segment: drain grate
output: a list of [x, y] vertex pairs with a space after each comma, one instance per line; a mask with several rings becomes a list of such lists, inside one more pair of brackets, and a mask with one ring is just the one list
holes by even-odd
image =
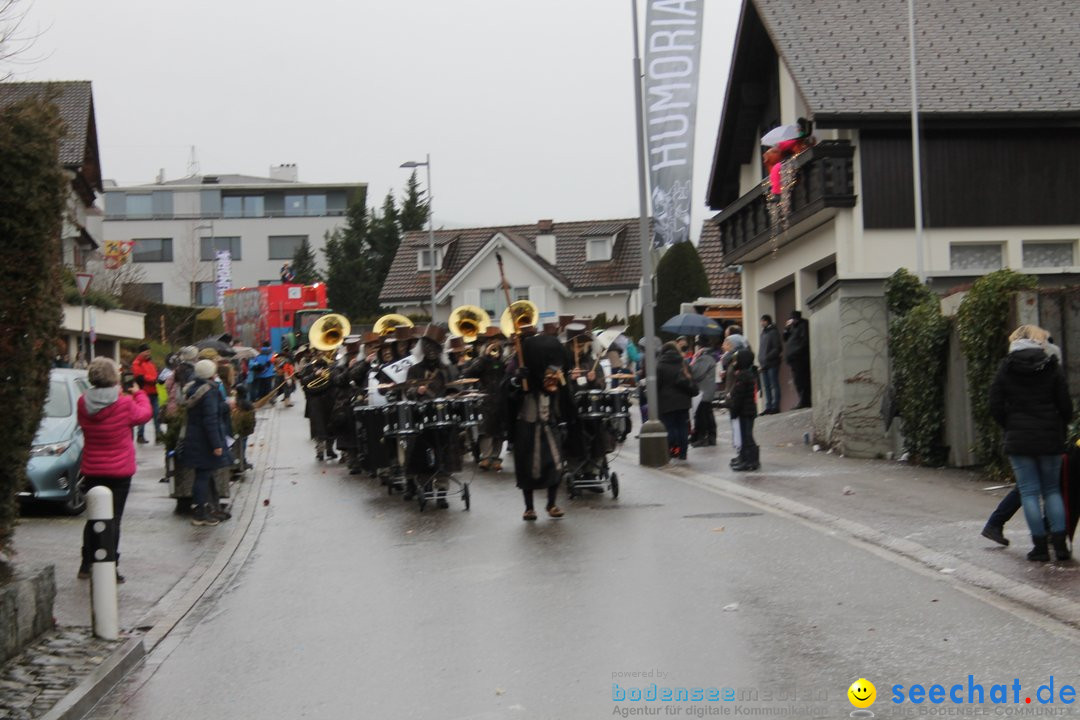
[[713, 519], [740, 518], [755, 517], [764, 514], [759, 512], [717, 512], [715, 513], [692, 514], [683, 516], [684, 519]]

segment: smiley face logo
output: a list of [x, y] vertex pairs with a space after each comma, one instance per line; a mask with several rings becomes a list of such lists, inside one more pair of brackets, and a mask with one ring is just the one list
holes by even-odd
[[864, 678], [860, 678], [850, 686], [847, 693], [849, 700], [854, 707], [859, 708], [867, 708], [871, 706], [876, 699], [876, 689], [874, 685]]

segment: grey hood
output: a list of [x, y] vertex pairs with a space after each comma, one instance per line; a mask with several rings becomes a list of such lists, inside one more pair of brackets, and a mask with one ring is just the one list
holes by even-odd
[[84, 393], [84, 403], [87, 413], [92, 416], [114, 403], [118, 400], [120, 390], [119, 386], [103, 387], [92, 387]]

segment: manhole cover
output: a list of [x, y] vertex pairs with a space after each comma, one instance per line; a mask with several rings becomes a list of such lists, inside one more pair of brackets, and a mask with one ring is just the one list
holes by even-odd
[[683, 519], [712, 519], [735, 518], [742, 518], [759, 516], [763, 514], [758, 512], [718, 512], [714, 513], [709, 513], [685, 515]]

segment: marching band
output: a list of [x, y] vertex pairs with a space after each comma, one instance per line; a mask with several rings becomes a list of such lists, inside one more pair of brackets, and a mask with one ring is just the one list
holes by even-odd
[[[538, 328], [539, 310], [529, 300], [511, 303], [497, 325], [479, 306], [456, 307], [447, 325], [432, 323], [421, 329], [403, 315], [384, 315], [365, 336], [353, 335], [347, 318], [336, 314], [323, 315], [310, 329], [307, 345], [296, 348], [296, 374], [306, 399], [306, 410], [317, 461], [339, 459], [353, 474], [366, 473], [377, 478], [392, 492], [417, 501], [422, 511], [429, 503], [447, 509], [450, 497], [459, 496], [468, 510], [470, 503], [469, 482], [463, 477], [464, 457], [471, 456], [478, 471], [498, 473], [502, 470], [504, 447], [510, 440], [516, 480], [525, 500], [524, 520], [536, 519], [532, 496], [536, 489], [547, 491], [546, 512], [555, 519], [564, 515], [556, 503], [557, 488], [564, 483], [572, 497], [583, 489], [618, 494], [617, 477], [608, 470], [607, 457], [625, 437], [629, 424], [629, 387], [610, 388], [593, 350], [594, 340], [583, 323]], [[614, 380], [633, 379], [633, 375], [614, 375]]]

